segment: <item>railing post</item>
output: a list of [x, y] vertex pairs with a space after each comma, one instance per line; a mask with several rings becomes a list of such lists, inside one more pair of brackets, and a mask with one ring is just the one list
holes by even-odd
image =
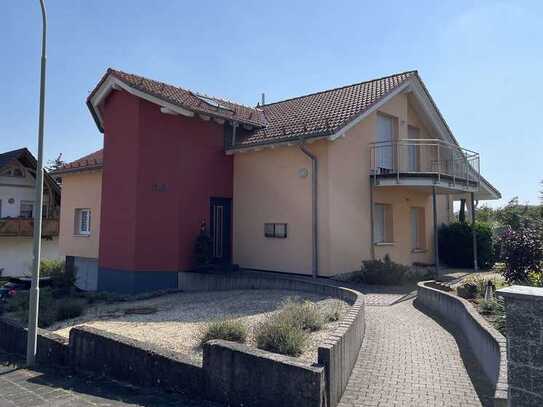
[[400, 181], [400, 153], [399, 148], [400, 150], [400, 145], [398, 141], [396, 144], [396, 147], [393, 149], [396, 151], [397, 165], [397, 182], [399, 185]]
[[440, 148], [440, 144], [438, 141], [437, 146], [437, 152], [438, 170], [438, 182], [442, 181], [441, 180], [441, 161]]

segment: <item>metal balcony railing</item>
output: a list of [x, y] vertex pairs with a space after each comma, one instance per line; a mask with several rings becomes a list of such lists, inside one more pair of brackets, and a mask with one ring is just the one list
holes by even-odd
[[410, 176], [431, 176], [439, 182], [446, 182], [450, 184], [464, 186], [477, 189], [480, 181], [480, 159], [478, 153], [437, 139], [403, 139], [392, 141], [370, 143], [370, 175], [376, 177], [381, 176], [392, 177], [396, 176], [399, 182], [401, 177]]
[[[15, 237], [19, 236], [30, 237], [33, 235], [33, 227], [34, 223], [32, 218], [4, 218], [0, 220], [0, 237]], [[58, 236], [59, 232], [59, 219], [42, 219], [42, 236], [47, 237]]]

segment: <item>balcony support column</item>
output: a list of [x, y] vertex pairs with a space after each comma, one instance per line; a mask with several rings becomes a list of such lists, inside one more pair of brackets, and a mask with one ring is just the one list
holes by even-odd
[[438, 236], [437, 213], [437, 209], [436, 188], [435, 184], [432, 188], [432, 193], [433, 215], [433, 220], [434, 242], [434, 260], [436, 272], [439, 273], [439, 259]]
[[472, 192], [470, 193], [471, 203], [471, 220], [472, 236], [473, 252], [473, 256], [474, 272], [478, 272], [478, 263], [477, 240], [477, 236], [475, 228], [475, 206], [474, 193]]

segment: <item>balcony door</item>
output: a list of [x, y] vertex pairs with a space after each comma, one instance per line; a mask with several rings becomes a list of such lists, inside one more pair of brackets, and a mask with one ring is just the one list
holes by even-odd
[[376, 138], [377, 146], [375, 154], [376, 167], [379, 173], [390, 173], [393, 169], [393, 145], [392, 143], [394, 139], [395, 129], [395, 120], [393, 117], [381, 114], [377, 114], [377, 131]]
[[[420, 169], [420, 150], [419, 146], [416, 141], [410, 141], [408, 145], [408, 172], [418, 172]], [[412, 126], [408, 126], [408, 139], [413, 140], [420, 139], [420, 132], [419, 128]]]
[[212, 243], [212, 254], [213, 262], [217, 264], [227, 264], [231, 262], [231, 198], [210, 198], [210, 232]]

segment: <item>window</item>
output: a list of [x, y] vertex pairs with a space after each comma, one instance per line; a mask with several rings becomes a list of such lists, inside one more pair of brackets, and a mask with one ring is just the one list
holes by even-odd
[[24, 177], [24, 172], [22, 168], [18, 167], [10, 167], [0, 174], [0, 175], [4, 176], [13, 177]]
[[90, 235], [91, 229], [91, 213], [90, 209], [75, 209], [75, 234], [80, 235]]
[[393, 240], [393, 224], [392, 209], [392, 205], [386, 204], [374, 204], [374, 243], [391, 243]]
[[396, 128], [396, 120], [394, 117], [382, 114], [378, 114], [377, 119], [377, 132], [376, 136], [377, 148], [375, 154], [376, 165], [380, 173], [389, 173], [393, 168], [393, 147], [392, 143], [395, 138]]
[[264, 229], [265, 237], [274, 238], [286, 238], [287, 236], [287, 224], [285, 223], [265, 223], [264, 225]]
[[22, 218], [32, 218], [33, 216], [33, 201], [21, 201], [20, 204], [20, 215], [18, 215]]
[[410, 215], [411, 223], [411, 246], [413, 250], [425, 250], [426, 246], [425, 225], [425, 211], [423, 207], [412, 207]]
[[[408, 171], [415, 172], [419, 170], [419, 146], [416, 144], [408, 144]], [[413, 139], [420, 139], [420, 129], [416, 127], [412, 126], [408, 126], [408, 139], [412, 140]]]

